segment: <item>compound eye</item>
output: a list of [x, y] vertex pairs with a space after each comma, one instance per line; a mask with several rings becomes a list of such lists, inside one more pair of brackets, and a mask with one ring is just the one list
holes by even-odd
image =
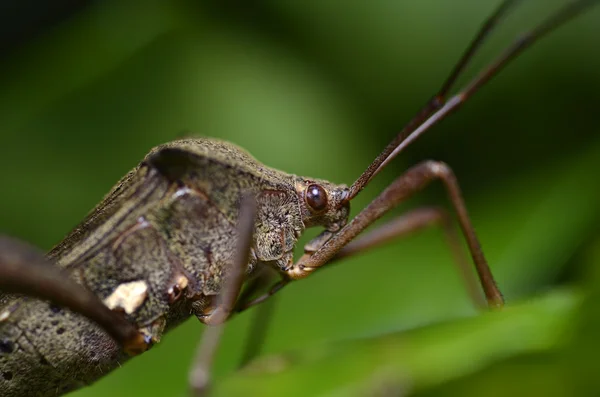
[[307, 203], [312, 210], [319, 212], [325, 210], [327, 207], [328, 200], [326, 191], [323, 187], [317, 184], [312, 184], [307, 187], [305, 197]]

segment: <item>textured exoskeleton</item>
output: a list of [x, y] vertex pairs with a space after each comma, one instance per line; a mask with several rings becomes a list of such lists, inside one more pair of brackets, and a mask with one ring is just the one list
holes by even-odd
[[[479, 280], [473, 281], [451, 228], [444, 228], [474, 302], [480, 306], [503, 307], [504, 300], [488, 265], [471, 221], [455, 175], [447, 164], [435, 161], [423, 161], [399, 176], [348, 223], [349, 202], [397, 155], [427, 130], [454, 112], [512, 60], [539, 39], [598, 2], [586, 0], [571, 1], [513, 42], [506, 50], [453, 95], [449, 95], [471, 59], [491, 31], [518, 1], [504, 0], [486, 21], [440, 88], [350, 187], [295, 176], [266, 167], [232, 144], [210, 139], [188, 139], [173, 142], [153, 149], [138, 167], [125, 176], [78, 227], [48, 254], [48, 260], [63, 269], [71, 278], [97, 295], [103, 302], [91, 299], [104, 311], [133, 330], [144, 346], [159, 341], [163, 333], [193, 314], [207, 324], [219, 323], [213, 316], [224, 321], [231, 312], [259, 303], [291, 281], [303, 278], [334, 260], [350, 255], [435, 222], [448, 226], [446, 211], [428, 207], [411, 211], [355, 240], [358, 235], [388, 211], [437, 179], [443, 183], [469, 249]], [[86, 317], [37, 299], [0, 292], [0, 396], [56, 396], [90, 383], [116, 367], [128, 357], [111, 337]], [[235, 306], [243, 277], [266, 265], [278, 270], [283, 278], [265, 294]], [[293, 263], [293, 247], [306, 227], [323, 225], [325, 230], [305, 247], [305, 254]], [[209, 360], [199, 360], [199, 376], [189, 384], [195, 390], [203, 390], [207, 373], [203, 367]], [[251, 218], [240, 208], [249, 198], [252, 204]], [[232, 297], [225, 306], [218, 301], [223, 296]], [[483, 291], [485, 302], [477, 289], [478, 282]], [[61, 272], [60, 282], [67, 280]]]
[[[254, 236], [247, 273], [251, 274], [257, 266], [271, 265], [284, 271], [291, 263], [294, 245], [306, 227], [323, 225], [332, 233], [346, 224], [349, 208], [346, 204], [336, 211], [316, 211], [306, 203], [306, 191], [315, 181], [281, 172], [264, 166], [241, 149], [229, 143], [208, 139], [185, 139], [160, 146], [152, 150], [137, 168], [128, 173], [82, 223], [48, 254], [48, 259], [69, 272], [71, 277], [97, 294], [111, 309], [120, 311], [153, 342], [157, 342], [165, 331], [179, 324], [193, 313], [202, 320], [204, 311], [219, 292], [236, 248], [236, 222], [242, 193], [254, 194], [258, 205]], [[52, 396], [90, 384], [129, 358], [108, 335], [83, 316], [32, 298], [0, 293], [0, 396]], [[325, 188], [328, 201], [341, 201], [347, 191], [346, 187], [318, 181]]]

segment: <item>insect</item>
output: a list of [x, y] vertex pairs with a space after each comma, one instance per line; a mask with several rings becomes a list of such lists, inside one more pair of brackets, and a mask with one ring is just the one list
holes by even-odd
[[[193, 183], [180, 185], [183, 179], [187, 178], [190, 165], [195, 162], [194, 152], [198, 149], [197, 157], [201, 159], [209, 159], [211, 153], [228, 153], [214, 160], [222, 166], [228, 166], [236, 172], [248, 164], [254, 170], [263, 168], [259, 171], [270, 175], [261, 177], [273, 184], [277, 184], [282, 174], [277, 174], [244, 156], [243, 152], [228, 144], [220, 144], [213, 141], [201, 140], [199, 141], [182, 141], [171, 147], [159, 151], [147, 158], [146, 162], [156, 169], [164, 177], [169, 186], [163, 186], [174, 198], [178, 198], [204, 194], [210, 199], [213, 192], [213, 187], [205, 187], [198, 192], [194, 192], [190, 187]], [[346, 200], [359, 190], [354, 190], [334, 186], [318, 180], [304, 179], [297, 181], [290, 179], [287, 183], [281, 182], [289, 192], [295, 192], [298, 196], [298, 201], [303, 207], [304, 225], [321, 222], [330, 229], [314, 241], [309, 252], [317, 251], [326, 239], [331, 238], [331, 234], [339, 231], [342, 227], [347, 215]], [[105, 278], [104, 274], [97, 273], [98, 280], [94, 281], [89, 281], [94, 275], [81, 276], [92, 290], [106, 281], [108, 285], [99, 293], [101, 297], [108, 305], [125, 312], [131, 320], [144, 324], [148, 329], [144, 331], [156, 340], [160, 337], [162, 324], [156, 324], [152, 321], [157, 313], [148, 314], [146, 319], [137, 319], [136, 311], [145, 305], [150, 306], [149, 299], [153, 298], [153, 293], [148, 293], [148, 289], [152, 290], [154, 284], [139, 285], [133, 283], [139, 281], [115, 282], [120, 276], [115, 270], [115, 275], [111, 278]], [[291, 247], [295, 234], [299, 234], [301, 227], [297, 226], [298, 230], [293, 227], [294, 223], [293, 215], [284, 211], [276, 215], [290, 216], [290, 219], [277, 221], [278, 225], [288, 226], [292, 229], [286, 231], [283, 243], [277, 246], [277, 240], [268, 233], [273, 229], [265, 226], [267, 233], [257, 235], [272, 243], [266, 244], [261, 244], [257, 241], [258, 248], [278, 251], [277, 255], [271, 256], [253, 253], [262, 261], [275, 262], [275, 267], [285, 272], [295, 271], [287, 274], [292, 277], [299, 277], [307, 274], [312, 266], [299, 267], [290, 267], [290, 251], [285, 251]], [[152, 304], [152, 308], [156, 308], [160, 312], [164, 312], [169, 305], [184, 301], [179, 293], [194, 290], [190, 284], [202, 276], [198, 274], [168, 274], [160, 281], [165, 288], [167, 301]], [[117, 223], [106, 224], [111, 236], [120, 236], [113, 238], [98, 236], [99, 240], [111, 242], [111, 249], [116, 250], [128, 243], [127, 238], [135, 238], [137, 230], [145, 232], [156, 228], [156, 220], [149, 221], [143, 216], [134, 217], [136, 223], [127, 223], [127, 231], [118, 229]], [[258, 201], [259, 212], [274, 208], [280, 209], [284, 207], [291, 194], [280, 194], [283, 188], [277, 188], [261, 186], [260, 193], [266, 192], [265, 197], [261, 197]], [[82, 240], [78, 239], [73, 243], [68, 242], [56, 251], [57, 255], [70, 257], [65, 263], [77, 262], [83, 259], [77, 255], [82, 251], [86, 252], [83, 256], [89, 256], [88, 251], [78, 247]], [[235, 213], [239, 200], [239, 194], [232, 198], [223, 194], [217, 203], [224, 203], [224, 210], [233, 212], [232, 219], [236, 218]], [[488, 299], [497, 302], [500, 298], [493, 285], [489, 280], [489, 276], [480, 260], [480, 269], [488, 280], [487, 287]], [[137, 304], [135, 299], [123, 299], [125, 291], [135, 290], [137, 286], [143, 291], [134, 296], [141, 297], [142, 303]], [[198, 177], [198, 181], [211, 182], [224, 182], [231, 183], [230, 175], [222, 178], [206, 177]], [[435, 163], [426, 163], [421, 170], [428, 170], [435, 173], [440, 171], [441, 164]], [[235, 249], [235, 244], [227, 245], [223, 243], [224, 250], [231, 254]], [[223, 269], [217, 265], [217, 272], [213, 275], [215, 279], [222, 279], [223, 275], [218, 272]], [[105, 269], [89, 266], [85, 270], [104, 272]], [[219, 288], [219, 281], [213, 281], [213, 296]], [[229, 243], [235, 240], [231, 231], [226, 237]], [[84, 232], [98, 232], [94, 228], [86, 226]], [[194, 266], [182, 267], [190, 273], [193, 273]], [[123, 183], [124, 190], [134, 185], [130, 185], [131, 181]], [[214, 192], [226, 191], [230, 192], [234, 190], [214, 188]], [[238, 161], [229, 162], [230, 154], [235, 158], [239, 156]], [[195, 256], [187, 252], [183, 257], [190, 258]], [[312, 256], [305, 261], [314, 261], [318, 256]], [[6, 319], [18, 317], [11, 312]], [[256, 188], [257, 184], [247, 182], [249, 186]], [[207, 169], [205, 167], [191, 167], [199, 170]], [[217, 259], [217, 263], [227, 262], [227, 260]], [[145, 272], [148, 270], [139, 268], [135, 271]], [[207, 303], [198, 298], [195, 302]], [[158, 198], [154, 197], [150, 200], [155, 203]], [[139, 279], [144, 278], [139, 274], [134, 278]], [[146, 215], [145, 208], [138, 208]], [[472, 248], [476, 245], [472, 239], [471, 243]], [[469, 225], [465, 225], [466, 230], [471, 229]], [[162, 219], [158, 224], [162, 224], [166, 221]], [[133, 243], [131, 247], [141, 247]], [[138, 174], [130, 177], [135, 180]], [[123, 285], [128, 289], [119, 289]], [[269, 223], [263, 220], [262, 225]], [[183, 215], [180, 219], [188, 219]], [[175, 230], [169, 228], [169, 233]], [[288, 255], [281, 256], [282, 252]], [[96, 247], [97, 243], [90, 245]], [[114, 280], [111, 284], [107, 281]], [[466, 218], [462, 218], [464, 224]]]

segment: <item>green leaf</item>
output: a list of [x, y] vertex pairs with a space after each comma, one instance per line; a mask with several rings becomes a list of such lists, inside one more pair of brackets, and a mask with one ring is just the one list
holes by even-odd
[[423, 390], [478, 371], [490, 365], [510, 357], [555, 349], [565, 342], [565, 336], [572, 326], [571, 319], [581, 300], [578, 294], [568, 291], [556, 291], [544, 297], [472, 318], [434, 325], [402, 333], [398, 333], [369, 339], [326, 344], [292, 352], [265, 356], [256, 360], [241, 370], [215, 384], [210, 396], [245, 396], [250, 389], [253, 394], [267, 397], [280, 395], [284, 389], [286, 396], [357, 396], [374, 395], [383, 390], [414, 391]]

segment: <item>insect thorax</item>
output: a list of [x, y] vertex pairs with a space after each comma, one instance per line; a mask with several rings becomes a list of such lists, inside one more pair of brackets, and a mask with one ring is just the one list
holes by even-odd
[[[303, 186], [312, 181], [267, 168], [235, 145], [208, 139], [176, 141], [152, 150], [139, 166], [125, 176], [76, 229], [47, 256], [69, 272], [72, 277], [98, 295], [111, 309], [119, 311], [156, 342], [165, 330], [176, 325], [209, 302], [208, 297], [218, 294], [236, 250], [239, 203], [243, 194], [253, 193], [257, 201], [257, 213], [252, 250], [246, 272], [251, 273], [257, 264], [270, 264], [283, 271], [292, 262], [294, 245], [306, 226], [322, 224], [335, 229], [339, 218], [345, 223], [347, 209], [314, 213], [305, 205]], [[1, 395], [25, 395], [33, 390], [37, 392], [48, 390], [48, 395], [89, 384], [127, 358], [107, 335], [85, 318], [36, 300], [3, 295], [0, 313], [8, 313], [0, 322], [0, 361], [5, 378], [0, 378]], [[331, 190], [332, 199], [339, 199], [339, 192]]]

